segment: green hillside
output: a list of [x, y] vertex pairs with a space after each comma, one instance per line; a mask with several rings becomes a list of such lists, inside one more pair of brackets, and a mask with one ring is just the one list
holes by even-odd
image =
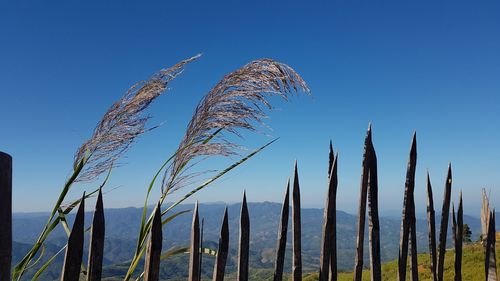
[[[484, 256], [482, 246], [478, 244], [472, 244], [468, 245], [464, 245], [463, 254], [463, 263], [462, 274], [463, 280], [484, 280]], [[421, 254], [418, 256], [419, 268], [419, 280], [424, 281], [431, 280], [428, 254]], [[382, 280], [392, 281], [397, 280], [397, 260], [382, 264]], [[255, 281], [260, 280], [265, 281], [272, 280], [273, 269], [250, 269], [250, 280]], [[454, 280], [454, 251], [449, 250], [446, 254], [444, 280]], [[343, 272], [338, 275], [338, 281], [353, 281], [353, 276], [352, 272]], [[313, 281], [318, 280], [318, 273], [309, 274], [304, 274], [303, 281]], [[370, 281], [370, 270], [364, 270], [363, 275], [363, 280]], [[233, 271], [226, 279], [235, 281], [236, 275]], [[500, 257], [500, 245], [497, 243], [496, 252], [497, 257]], [[497, 271], [500, 277], [500, 259], [497, 259]], [[406, 279], [409, 279], [409, 271]], [[180, 279], [171, 279], [174, 280], [182, 280]], [[285, 277], [284, 280], [289, 279]], [[285, 276], [289, 276], [287, 273]]]
[[[484, 280], [484, 260], [483, 247], [478, 244], [471, 244], [469, 245], [464, 245], [463, 254], [462, 274], [463, 280]], [[431, 280], [429, 256], [428, 254], [418, 254], [419, 272], [419, 280]], [[382, 265], [382, 280], [397, 280], [397, 260], [395, 260]], [[446, 254], [445, 263], [444, 280], [454, 280], [454, 251], [449, 250]], [[352, 271], [348, 273], [340, 273], [338, 277], [339, 281], [353, 281], [353, 276]], [[497, 261], [497, 271], [500, 277], [500, 274], [500, 247], [499, 243], [497, 243], [496, 251]], [[305, 281], [319, 280], [317, 274], [312, 274], [303, 279]], [[363, 272], [363, 280], [370, 280], [370, 273], [368, 269]], [[406, 276], [409, 280], [409, 275]]]

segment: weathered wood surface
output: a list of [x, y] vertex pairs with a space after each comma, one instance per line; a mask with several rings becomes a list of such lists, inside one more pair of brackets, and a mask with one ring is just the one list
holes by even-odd
[[488, 226], [488, 232], [486, 244], [485, 267], [486, 281], [498, 281], [497, 277], [496, 260], [496, 253], [495, 249], [496, 239], [495, 214], [495, 210], [490, 212]]
[[200, 228], [199, 221], [198, 206], [198, 202], [196, 202], [193, 214], [191, 233], [190, 251], [189, 270], [189, 281], [199, 281], [200, 275], [199, 269], [200, 261]]
[[462, 261], [463, 239], [463, 206], [462, 193], [460, 192], [459, 204], [457, 212], [455, 231], [455, 239], [454, 243], [455, 249], [455, 265], [454, 263], [455, 271], [455, 281], [462, 281]]
[[370, 141], [369, 173], [368, 188], [368, 216], [369, 238], [370, 262], [370, 272], [372, 281], [382, 281], [381, 268], [380, 238], [380, 229], [378, 209], [378, 184], [377, 159], [375, 150], [372, 142]]
[[149, 240], [148, 242], [145, 260], [144, 273], [144, 281], [159, 281], [160, 263], [162, 244], [162, 229], [161, 206], [157, 204], [157, 207], [153, 217]]
[[201, 281], [202, 270], [203, 256], [203, 250], [204, 244], [203, 246], [204, 234], [204, 219], [203, 217], [201, 222], [200, 239], [200, 245], [199, 264], [198, 268], [199, 267], [198, 271], [199, 275], [198, 281]]
[[356, 251], [354, 273], [354, 281], [362, 281], [363, 261], [363, 255], [365, 223], [368, 184], [370, 155], [371, 133], [371, 125], [369, 125], [366, 135], [364, 145], [364, 151], [362, 165], [362, 169], [360, 189], [359, 209], [358, 214], [357, 236], [356, 241]]
[[450, 206], [452, 183], [452, 169], [450, 163], [448, 170], [446, 179], [445, 186], [442, 209], [441, 216], [440, 232], [439, 239], [439, 251], [437, 265], [437, 273], [438, 281], [443, 281], [444, 269], [444, 263], [446, 251], [446, 244], [447, 232], [449, 221]]
[[413, 200], [412, 199], [411, 208], [411, 217], [410, 224], [411, 222], [410, 233], [409, 245], [410, 265], [410, 280], [413, 281], [418, 281], [418, 258], [417, 243], [416, 226], [416, 222], [415, 205]]
[[224, 213], [221, 229], [216, 260], [214, 266], [213, 278], [211, 279], [214, 281], [223, 281], [224, 279], [225, 269], [228, 255], [229, 245], [229, 238], [228, 215], [228, 211], [226, 206]]
[[280, 222], [278, 232], [277, 245], [275, 265], [274, 273], [273, 278], [274, 281], [281, 281], [283, 276], [283, 272], [285, 255], [287, 236], [288, 227], [289, 209], [289, 198], [290, 180], [288, 180], [287, 184], [281, 212]]
[[250, 223], [248, 210], [246, 198], [246, 193], [244, 193], [241, 207], [240, 220], [240, 232], [239, 243], [238, 264], [237, 281], [247, 281], [249, 276], [249, 249], [250, 227]]
[[322, 246], [320, 256], [320, 265], [319, 280], [323, 280], [325, 281], [330, 280], [337, 281], [337, 260], [336, 237], [336, 197], [338, 181], [337, 172], [337, 157], [334, 154], [332, 145], [330, 141], [329, 160], [328, 187], [323, 217]]
[[294, 173], [294, 178], [292, 196], [292, 226], [293, 242], [292, 246], [293, 250], [292, 271], [292, 281], [302, 281], [302, 268], [301, 245], [301, 215], [300, 192], [299, 178], [298, 173], [297, 162], [295, 162]]
[[102, 273], [103, 253], [104, 249], [105, 229], [105, 220], [103, 206], [102, 192], [103, 191], [99, 190], [91, 228], [88, 259], [87, 276], [87, 281], [97, 281], [101, 280]]
[[0, 281], [10, 281], [10, 269], [12, 261], [12, 157], [6, 153], [0, 152], [0, 225]]
[[12, 157], [6, 153], [0, 152], [0, 223], [1, 221], [0, 230], [0, 281], [10, 281], [11, 279], [12, 244]]
[[84, 228], [85, 192], [81, 199], [80, 203], [75, 219], [71, 232], [68, 239], [61, 277], [61, 281], [78, 281], [79, 279], [81, 269], [83, 254], [84, 232]]
[[414, 204], [414, 200], [415, 174], [417, 157], [416, 134], [414, 134], [411, 146], [406, 175], [404, 198], [403, 204], [399, 246], [398, 265], [398, 281], [406, 281], [406, 271], [409, 245], [410, 229], [412, 226], [412, 211], [411, 209]]
[[435, 218], [435, 212], [433, 200], [433, 196], [432, 187], [430, 179], [429, 173], [427, 173], [427, 211], [429, 244], [430, 266], [431, 275], [432, 277], [432, 281], [437, 281], [436, 265], [437, 261], [436, 248], [436, 241]]

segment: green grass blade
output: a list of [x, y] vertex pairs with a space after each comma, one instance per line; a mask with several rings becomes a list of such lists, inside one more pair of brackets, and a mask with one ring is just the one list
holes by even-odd
[[47, 268], [55, 259], [66, 247], [66, 245], [65, 245], [44, 264], [35, 274], [31, 280], [32, 281], [34, 281], [38, 279], [38, 278]]
[[234, 163], [213, 177], [206, 181], [202, 184], [192, 190], [180, 199], [178, 200], [166, 209], [163, 213], [163, 215], [181, 203], [200, 190], [204, 188], [218, 179], [233, 169], [245, 162], [252, 157], [273, 143], [279, 139], [277, 138], [273, 140], [262, 146], [238, 161]]
[[177, 217], [184, 214], [191, 212], [191, 210], [183, 210], [185, 211], [180, 211], [168, 217], [162, 221], [162, 225], [164, 225]]

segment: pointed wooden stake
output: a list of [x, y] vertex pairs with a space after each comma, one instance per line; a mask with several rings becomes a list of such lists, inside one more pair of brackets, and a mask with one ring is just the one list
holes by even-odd
[[279, 224], [278, 234], [277, 245], [275, 266], [273, 280], [276, 281], [282, 281], [284, 262], [286, 246], [288, 225], [289, 211], [289, 198], [290, 180], [288, 180], [281, 212], [280, 225]]
[[249, 271], [249, 245], [250, 223], [248, 210], [246, 198], [246, 192], [244, 192], [240, 216], [240, 228], [239, 247], [238, 262], [238, 266], [237, 281], [248, 281], [249, 274], [248, 269]]
[[377, 163], [376, 153], [374, 149], [373, 143], [370, 143], [370, 159], [369, 170], [368, 193], [368, 215], [369, 237], [371, 280], [374, 281], [382, 281], [381, 272], [380, 240], [380, 231], [378, 209], [378, 186]]
[[0, 231], [0, 281], [10, 281], [11, 279], [12, 244], [12, 157], [6, 153], [0, 152], [0, 220], [1, 224]]
[[99, 190], [92, 224], [90, 238], [88, 259], [87, 280], [90, 281], [97, 281], [101, 280], [103, 257], [104, 244], [105, 234], [105, 219], [104, 215], [103, 206], [102, 192], [103, 191]]
[[486, 281], [497, 281], [496, 258], [496, 253], [495, 249], [496, 239], [495, 215], [494, 208], [490, 213], [489, 217], [488, 230], [488, 235], [486, 244], [485, 261], [486, 277]]
[[435, 213], [433, 201], [433, 196], [431, 183], [429, 173], [427, 173], [427, 216], [428, 220], [429, 238], [429, 244], [430, 264], [430, 268], [432, 277], [432, 281], [437, 281], [436, 266], [437, 261], [436, 250], [436, 246]]
[[295, 162], [294, 173], [294, 177], [292, 197], [292, 221], [293, 243], [293, 251], [292, 274], [292, 281], [302, 281], [302, 270], [301, 247], [301, 216], [300, 193], [299, 178], [298, 173], [297, 162]]
[[450, 206], [452, 183], [452, 174], [451, 163], [448, 168], [447, 178], [446, 178], [442, 209], [441, 218], [440, 232], [439, 239], [439, 251], [437, 267], [437, 271], [438, 281], [443, 281], [444, 267], [444, 263], [446, 251], [446, 244], [447, 232], [449, 221]]
[[358, 216], [358, 224], [356, 246], [356, 252], [354, 274], [354, 281], [362, 281], [363, 261], [364, 233], [365, 229], [365, 225], [366, 207], [368, 186], [369, 168], [370, 159], [371, 155], [370, 151], [371, 139], [371, 124], [370, 124], [367, 131], [365, 139], [364, 147], [364, 151], [362, 165], [362, 171], [360, 189], [359, 209]]
[[199, 268], [198, 273], [199, 271], [199, 277], [198, 281], [201, 281], [202, 277], [202, 270], [203, 252], [203, 247], [204, 227], [204, 218], [202, 218], [201, 226], [200, 241], [200, 246], [199, 263]]
[[410, 280], [413, 281], [418, 281], [418, 258], [417, 245], [416, 224], [415, 205], [413, 201], [412, 203], [411, 210], [411, 220], [409, 245], [410, 263]]
[[410, 233], [410, 229], [412, 225], [412, 206], [414, 206], [414, 200], [413, 198], [415, 182], [415, 171], [416, 169], [417, 155], [416, 134], [414, 134], [411, 146], [409, 159], [408, 161], [406, 177], [404, 199], [402, 214], [402, 220], [401, 225], [400, 238], [398, 262], [398, 281], [406, 281], [406, 272], [408, 253], [409, 241]]
[[144, 276], [144, 281], [159, 281], [160, 263], [162, 245], [162, 225], [161, 210], [161, 206], [162, 205], [158, 204], [153, 217], [151, 229], [145, 257]]
[[330, 159], [334, 161], [330, 163], [330, 169], [328, 180], [328, 187], [324, 211], [323, 218], [323, 222], [322, 245], [320, 257], [320, 267], [319, 280], [337, 280], [337, 260], [336, 237], [336, 198], [338, 182], [337, 173], [337, 161], [338, 155], [332, 159], [333, 151], [331, 143], [330, 144]]
[[462, 281], [462, 260], [463, 238], [463, 210], [462, 193], [460, 190], [459, 204], [458, 208], [457, 213], [455, 232], [455, 240], [454, 244], [455, 248], [455, 281]]
[[224, 279], [225, 268], [227, 260], [229, 245], [229, 238], [228, 215], [228, 211], [226, 206], [224, 213], [221, 229], [216, 260], [214, 266], [213, 281], [223, 281]]
[[489, 199], [486, 193], [486, 191], [483, 187], [482, 191], [482, 195], [481, 216], [481, 242], [485, 247], [488, 234], [488, 227], [490, 211], [489, 203]]
[[78, 281], [79, 279], [82, 261], [83, 252], [84, 234], [84, 220], [85, 200], [85, 192], [82, 197], [68, 241], [66, 250], [61, 278], [62, 281]]
[[190, 256], [189, 265], [189, 281], [199, 281], [200, 274], [199, 270], [200, 258], [200, 228], [199, 224], [198, 205], [198, 201], [196, 201], [194, 210], [193, 214], [191, 234]]

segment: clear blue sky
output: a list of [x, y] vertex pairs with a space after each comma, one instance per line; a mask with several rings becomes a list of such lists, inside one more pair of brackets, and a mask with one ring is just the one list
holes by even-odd
[[[250, 201], [280, 201], [295, 158], [299, 161], [303, 206], [321, 206], [324, 201], [328, 142], [331, 138], [339, 154], [338, 208], [354, 213], [357, 208], [363, 139], [368, 122], [372, 121], [379, 162], [380, 205], [384, 211], [401, 209], [405, 171], [412, 131], [416, 130], [419, 137], [416, 196], [418, 212], [425, 209], [425, 172], [429, 169], [433, 180], [436, 204], [440, 205], [448, 161], [453, 162], [454, 174], [453, 198], [457, 198], [459, 189], [463, 189], [466, 213], [479, 215], [480, 187], [492, 189], [493, 206], [500, 207], [500, 40], [500, 5], [498, 1], [305, 1], [298, 2], [258, 1], [163, 1], [159, 2], [103, 1], [2, 1], [0, 5], [0, 150], [14, 155], [14, 211], [37, 211], [50, 209], [70, 170], [74, 151], [90, 134], [103, 113], [134, 83], [149, 76], [159, 69], [201, 52], [204, 56], [190, 66], [171, 86], [171, 91], [157, 100], [150, 110], [152, 125], [165, 122], [162, 127], [142, 137], [122, 161], [125, 165], [115, 170], [109, 187], [121, 187], [105, 197], [107, 207], [139, 206], [142, 202], [146, 186], [155, 170], [166, 156], [177, 146], [195, 106], [205, 93], [227, 73], [254, 59], [268, 57], [287, 63], [298, 71], [308, 83], [314, 96], [294, 98], [290, 103], [278, 102], [267, 123], [273, 128], [272, 135], [282, 139], [226, 178], [195, 196], [201, 201], [237, 202], [245, 188]], [[269, 140], [265, 135], [247, 137], [241, 144], [253, 149]], [[98, 183], [74, 187], [72, 198]]]

